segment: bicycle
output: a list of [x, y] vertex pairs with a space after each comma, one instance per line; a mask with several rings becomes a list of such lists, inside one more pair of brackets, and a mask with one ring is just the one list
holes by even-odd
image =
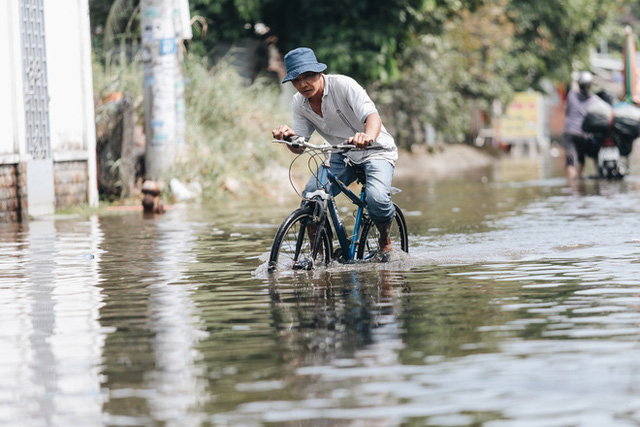
[[[306, 195], [300, 207], [287, 216], [280, 226], [275, 236], [269, 258], [268, 271], [272, 272], [281, 267], [296, 270], [311, 270], [317, 265], [327, 265], [334, 260], [343, 263], [349, 263], [359, 260], [367, 261], [384, 260], [379, 250], [378, 229], [368, 215], [365, 201], [366, 189], [366, 180], [362, 171], [357, 172], [357, 181], [362, 187], [359, 195], [355, 194], [330, 171], [329, 154], [336, 152], [342, 153], [355, 148], [352, 144], [331, 145], [326, 142], [320, 145], [314, 145], [299, 137], [291, 141], [273, 140], [274, 143], [286, 144], [294, 148], [305, 148], [304, 152], [296, 157], [291, 164], [290, 169], [298, 158], [306, 153], [310, 156], [309, 165], [320, 163], [323, 167], [316, 168], [314, 174], [319, 183], [318, 190]], [[408, 253], [409, 245], [406, 221], [400, 208], [394, 202], [395, 212], [390, 233], [392, 246]], [[341, 192], [357, 207], [353, 229], [350, 235], [339, 212], [335, 198], [327, 190], [329, 185], [337, 186]], [[337, 239], [338, 247], [334, 252], [334, 234]], [[401, 190], [392, 188], [393, 195]]]

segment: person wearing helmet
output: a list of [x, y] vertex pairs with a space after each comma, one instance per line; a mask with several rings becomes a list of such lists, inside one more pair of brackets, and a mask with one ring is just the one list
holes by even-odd
[[566, 119], [563, 134], [563, 144], [565, 151], [565, 169], [567, 176], [570, 181], [581, 178], [585, 160], [585, 152], [588, 144], [587, 135], [582, 130], [582, 123], [586, 115], [587, 110], [590, 105], [598, 100], [597, 95], [591, 93], [591, 86], [593, 78], [592, 74], [588, 71], [584, 71], [579, 74], [578, 82], [579, 92], [571, 90], [567, 95], [566, 106]]
[[593, 75], [588, 71], [583, 71], [579, 74], [578, 83], [578, 84], [581, 90], [583, 90], [583, 87], [587, 89], [588, 90], [591, 84], [593, 79]]

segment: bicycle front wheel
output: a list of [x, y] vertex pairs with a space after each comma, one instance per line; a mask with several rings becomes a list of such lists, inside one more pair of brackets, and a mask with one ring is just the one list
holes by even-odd
[[[379, 236], [379, 231], [371, 219], [367, 218], [364, 222], [356, 254], [357, 259], [368, 260], [379, 254], [380, 249], [378, 240]], [[408, 235], [406, 222], [403, 214], [400, 208], [394, 204], [395, 208], [395, 212], [390, 232], [392, 246], [408, 253], [409, 249]]]
[[[317, 265], [326, 265], [331, 261], [332, 243], [327, 230], [328, 223], [321, 227], [313, 223], [312, 210], [301, 208], [292, 212], [284, 221], [276, 233], [269, 258], [268, 270], [271, 272], [277, 269], [291, 269], [308, 270]], [[315, 258], [312, 253], [313, 242], [310, 241], [310, 233], [313, 237], [319, 228], [321, 233], [317, 253]], [[310, 226], [314, 231], [309, 231]]]

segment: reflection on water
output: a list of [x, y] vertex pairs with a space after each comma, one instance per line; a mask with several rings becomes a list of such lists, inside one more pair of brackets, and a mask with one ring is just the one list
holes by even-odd
[[[188, 266], [196, 260], [190, 249], [195, 238], [192, 224], [174, 221], [160, 221], [135, 215], [104, 218], [101, 222], [105, 236], [102, 246], [105, 266], [102, 270], [106, 306], [102, 311], [103, 323], [113, 331], [106, 340], [105, 347], [104, 387], [108, 390], [108, 401], [105, 405], [106, 422], [117, 424], [147, 424], [152, 421], [172, 424], [197, 425], [202, 419], [200, 411], [191, 411], [206, 401], [206, 384], [202, 377], [205, 370], [198, 362], [203, 358], [194, 345], [208, 335], [201, 327], [198, 311], [191, 297], [199, 284], [183, 282]], [[122, 407], [130, 407], [128, 414], [122, 414]]]
[[407, 213], [411, 244], [410, 256], [387, 264], [332, 266], [321, 271], [266, 274], [264, 260], [277, 226], [296, 202], [270, 206], [240, 205], [178, 207], [156, 218], [135, 214], [33, 221], [26, 226], [0, 225], [0, 425], [228, 426], [247, 425], [623, 426], [640, 425], [640, 233], [640, 180], [631, 175], [622, 182], [584, 181], [570, 188], [562, 178], [510, 181], [490, 179], [439, 182], [404, 188], [397, 200]]
[[1, 230], [2, 244], [0, 251], [0, 362], [0, 423], [8, 425], [91, 425], [100, 419], [104, 400], [101, 394], [100, 366], [106, 331], [100, 323], [99, 309], [103, 304], [102, 291], [98, 285], [100, 277], [96, 267], [100, 261], [99, 246], [103, 238], [96, 219], [71, 224], [48, 221], [33, 221], [26, 230], [18, 226], [7, 226]]

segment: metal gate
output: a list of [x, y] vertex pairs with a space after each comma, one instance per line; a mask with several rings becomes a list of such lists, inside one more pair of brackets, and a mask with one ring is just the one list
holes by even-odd
[[20, 4], [24, 82], [25, 119], [27, 151], [35, 159], [51, 159], [50, 133], [49, 128], [49, 106], [47, 81], [43, 0], [21, 0]]

